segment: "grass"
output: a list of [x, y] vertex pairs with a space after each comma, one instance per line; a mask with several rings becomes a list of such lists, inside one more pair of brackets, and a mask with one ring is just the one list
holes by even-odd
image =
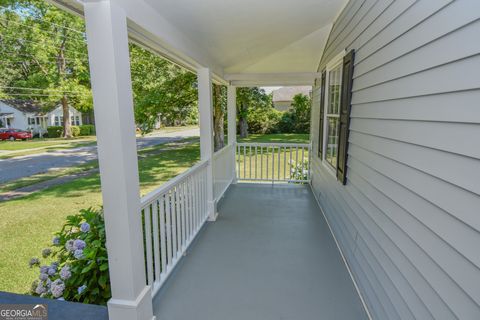
[[[99, 175], [95, 174], [82, 178], [32, 194], [23, 198], [0, 203], [0, 290], [19, 293], [25, 293], [29, 290], [31, 282], [36, 278], [36, 271], [28, 268], [27, 263], [31, 257], [40, 255], [41, 249], [50, 244], [53, 233], [60, 230], [67, 216], [76, 213], [81, 209], [93, 206], [100, 206], [102, 202], [101, 197]], [[141, 193], [145, 194], [187, 169], [199, 160], [199, 147], [198, 142], [163, 152], [157, 152], [161, 149], [172, 148], [173, 144], [161, 145], [149, 150], [149, 156], [145, 156], [147, 151], [140, 152], [139, 168]]]
[[309, 143], [309, 134], [252, 134], [245, 138], [237, 138], [237, 142], [244, 142], [267, 143], [283, 143], [281, 142], [290, 143]]
[[194, 129], [199, 128], [198, 125], [186, 125], [188, 126], [183, 126], [177, 127], [179, 126], [173, 127], [162, 127], [161, 129], [155, 130], [151, 133], [150, 134], [164, 133], [168, 133], [182, 131]]
[[0, 184], [0, 193], [11, 191], [34, 184], [49, 180], [63, 176], [68, 175], [84, 172], [98, 167], [98, 161], [95, 160], [78, 166], [79, 167], [65, 168], [53, 170], [43, 173], [37, 174], [27, 177], [22, 178], [2, 184]]
[[31, 140], [21, 141], [0, 141], [0, 150], [5, 151], [16, 151], [32, 149], [41, 148], [46, 148], [54, 146], [71, 147], [75, 147], [79, 144], [91, 143], [97, 139], [93, 135], [88, 137], [80, 137], [71, 139], [51, 138], [44, 138], [40, 139], [36, 138]]

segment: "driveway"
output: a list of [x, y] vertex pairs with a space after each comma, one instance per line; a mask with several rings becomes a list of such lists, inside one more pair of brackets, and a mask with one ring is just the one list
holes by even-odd
[[[9, 181], [18, 179], [36, 174], [47, 172], [48, 170], [64, 168], [76, 166], [97, 159], [97, 145], [68, 149], [17, 157], [8, 159], [0, 160], [0, 183], [4, 183]], [[199, 129], [189, 129], [187, 130], [159, 134], [155, 134], [143, 137], [137, 139], [137, 148], [138, 150], [157, 145], [177, 141], [186, 138], [195, 136], [199, 136]]]

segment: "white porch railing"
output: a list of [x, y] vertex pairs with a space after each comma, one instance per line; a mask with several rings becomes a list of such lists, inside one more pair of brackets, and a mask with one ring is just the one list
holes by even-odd
[[214, 198], [217, 202], [221, 198], [224, 193], [235, 178], [235, 150], [234, 145], [229, 144], [220, 150], [214, 153], [213, 158], [213, 167], [214, 189]]
[[156, 294], [205, 222], [208, 218], [207, 199], [207, 171], [208, 161], [202, 161], [186, 171], [145, 196], [141, 200], [141, 211], [143, 226], [145, 257], [145, 265], [148, 285], [152, 286], [152, 295]]
[[305, 183], [310, 181], [310, 144], [272, 143], [236, 143], [236, 149], [237, 181], [280, 182]]

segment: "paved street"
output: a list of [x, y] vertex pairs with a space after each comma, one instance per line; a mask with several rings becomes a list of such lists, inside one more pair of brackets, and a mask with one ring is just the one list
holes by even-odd
[[[50, 152], [43, 153], [0, 160], [0, 183], [4, 183], [10, 181], [40, 173], [53, 169], [65, 168], [75, 166], [97, 159], [97, 145], [70, 149], [66, 149]], [[188, 137], [199, 136], [199, 129], [189, 129], [184, 131], [179, 131], [144, 137], [137, 139], [137, 149], [141, 149], [157, 145], [180, 140]]]

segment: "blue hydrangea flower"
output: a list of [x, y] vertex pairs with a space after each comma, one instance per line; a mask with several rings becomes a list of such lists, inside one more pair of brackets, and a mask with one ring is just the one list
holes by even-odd
[[29, 265], [31, 269], [34, 265], [39, 265], [40, 262], [38, 258], [33, 258], [29, 261]]
[[36, 288], [35, 290], [35, 294], [36, 292], [39, 296], [40, 295], [46, 292], [47, 291], [45, 287], [44, 287], [42, 283], [39, 283]]
[[48, 274], [44, 273], [40, 273], [39, 278], [40, 280], [44, 281], [48, 279]]
[[42, 250], [42, 254], [43, 258], [47, 258], [52, 252], [50, 248], [46, 248]]
[[55, 274], [56, 273], [56, 269], [55, 268], [49, 267], [47, 273], [47, 274], [51, 276]]
[[82, 250], [84, 249], [86, 245], [85, 241], [84, 241], [80, 239], [76, 239], [74, 242], [73, 246], [74, 250]]
[[70, 252], [74, 251], [74, 240], [71, 240], [71, 239], [67, 241], [65, 245], [66, 250]]
[[60, 238], [58, 237], [54, 237], [52, 240], [52, 244], [55, 245], [59, 245], [60, 243]]
[[65, 288], [65, 284], [64, 283], [61, 279], [58, 279], [51, 283], [51, 292], [54, 298], [58, 298], [62, 296]]
[[45, 266], [41, 266], [40, 269], [40, 273], [47, 274], [49, 267], [44, 265]]
[[86, 222], [85, 222], [81, 224], [80, 227], [81, 232], [86, 233], [89, 231], [90, 231], [90, 225]]
[[71, 274], [70, 267], [66, 265], [67, 266], [65, 266], [61, 269], [60, 274], [61, 279], [66, 280], [70, 278], [71, 276]]
[[78, 249], [74, 251], [74, 257], [77, 259], [82, 259], [84, 258], [83, 251], [84, 250]]
[[85, 285], [80, 286], [82, 287], [78, 287], [77, 292], [78, 290], [78, 294], [81, 295], [87, 288], [87, 286]]

